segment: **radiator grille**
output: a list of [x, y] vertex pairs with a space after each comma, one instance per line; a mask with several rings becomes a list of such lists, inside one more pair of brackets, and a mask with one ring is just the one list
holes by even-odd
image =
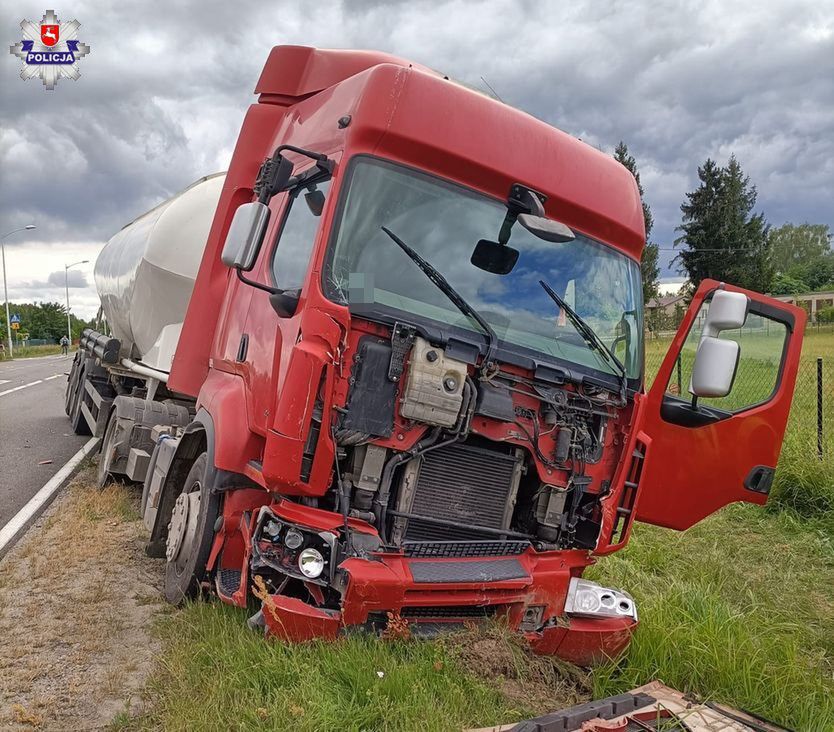
[[507, 541], [444, 541], [410, 542], [404, 543], [402, 550], [405, 556], [417, 558], [448, 557], [458, 557], [462, 558], [508, 556], [523, 554], [530, 546], [530, 542], [525, 540], [511, 540]]
[[[497, 529], [509, 528], [506, 516], [508, 503], [517, 489], [519, 474], [517, 467], [521, 458], [516, 455], [467, 444], [455, 444], [427, 453], [421, 458], [412, 505], [405, 509], [411, 513], [439, 519], [455, 521], [472, 526], [482, 526]], [[475, 540], [486, 538], [484, 534], [473, 530], [434, 525], [427, 522], [411, 519], [408, 523], [403, 539], [411, 541]]]
[[481, 618], [495, 615], [497, 610], [497, 606], [467, 606], [432, 606], [404, 607], [401, 611], [401, 616], [410, 620], [414, 619], [475, 618]]

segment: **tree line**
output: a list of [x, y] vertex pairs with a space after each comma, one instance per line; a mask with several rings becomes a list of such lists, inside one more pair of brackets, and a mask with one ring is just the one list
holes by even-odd
[[[680, 274], [686, 275], [691, 291], [705, 278], [717, 279], [756, 291], [781, 295], [834, 289], [834, 256], [831, 233], [827, 224], [786, 224], [771, 228], [762, 212], [756, 212], [757, 191], [735, 156], [731, 155], [726, 165], [721, 166], [709, 157], [698, 169], [698, 186], [687, 194], [681, 205], [681, 222], [676, 230], [679, 234], [673, 243], [677, 253], [673, 260]], [[643, 205], [647, 241], [642, 264], [644, 303], [658, 296], [659, 246], [650, 239], [653, 221], [650, 207], [645, 200], [637, 164], [624, 142], [619, 142], [613, 156], [634, 175]]]
[[[18, 333], [27, 333], [30, 339], [41, 339], [57, 341], [67, 332], [67, 317], [65, 305], [55, 302], [31, 303], [15, 303], [9, 302], [9, 311], [12, 316], [16, 315], [20, 316], [20, 327]], [[71, 329], [73, 340], [79, 338], [83, 329], [91, 326], [89, 323], [70, 314]], [[0, 340], [5, 340], [5, 323], [3, 323], [3, 336]], [[2, 314], [5, 319], [5, 305], [2, 305]]]

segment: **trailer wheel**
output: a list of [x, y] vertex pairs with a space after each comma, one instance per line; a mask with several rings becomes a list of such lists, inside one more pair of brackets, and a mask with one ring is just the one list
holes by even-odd
[[65, 394], [65, 413], [70, 416], [73, 405], [73, 398], [76, 393], [78, 377], [78, 374], [83, 356], [81, 351], [76, 351], [69, 376]]
[[78, 374], [73, 392], [70, 398], [70, 409], [69, 414], [72, 430], [78, 435], [91, 435], [92, 433], [82, 412], [81, 408], [83, 403], [86, 378], [84, 366], [79, 366], [78, 370]]
[[204, 452], [196, 459], [187, 476], [183, 488], [174, 505], [171, 515], [166, 546], [166, 565], [164, 591], [165, 599], [176, 606], [198, 595], [201, 581], [205, 578], [205, 565], [210, 552], [214, 533], [214, 525], [220, 508], [220, 495], [211, 491], [206, 481], [208, 455]]
[[102, 489], [109, 483], [112, 478], [110, 471], [110, 467], [116, 450], [116, 446], [112, 444], [116, 430], [117, 424], [117, 418], [116, 411], [114, 408], [109, 415], [106, 428], [103, 437], [100, 450], [97, 473], [97, 484], [98, 488]]

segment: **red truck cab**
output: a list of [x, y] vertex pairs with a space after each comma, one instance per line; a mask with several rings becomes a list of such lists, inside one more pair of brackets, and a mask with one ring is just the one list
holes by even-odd
[[[683, 530], [731, 501], [766, 501], [792, 397], [804, 322], [802, 310], [716, 281], [702, 282], [650, 392], [645, 391], [640, 259], [645, 240], [641, 201], [632, 175], [612, 158], [543, 122], [417, 65], [380, 53], [281, 46], [270, 53], [232, 157], [168, 381], [168, 390], [195, 397], [196, 417], [181, 433], [158, 497], [150, 551], [167, 555], [166, 596], [175, 603], [209, 585], [227, 602], [246, 607], [253, 593], [263, 604], [253, 621], [285, 640], [334, 637], [352, 627], [378, 630], [401, 618], [418, 635], [484, 616], [499, 616], [527, 637], [535, 650], [586, 665], [621, 652], [638, 621], [632, 597], [582, 579], [583, 570], [600, 556], [625, 547], [635, 519]], [[734, 333], [762, 327], [761, 348], [748, 356]], [[755, 394], [738, 386], [752, 368], [764, 381]]]

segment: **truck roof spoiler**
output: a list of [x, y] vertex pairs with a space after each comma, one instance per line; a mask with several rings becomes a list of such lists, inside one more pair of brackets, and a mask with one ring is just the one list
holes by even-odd
[[273, 47], [255, 88], [255, 93], [284, 99], [288, 103], [315, 94], [367, 69], [382, 64], [387, 64], [415, 68], [434, 74], [433, 70], [390, 54], [375, 51], [320, 49], [303, 46], [282, 45]]

